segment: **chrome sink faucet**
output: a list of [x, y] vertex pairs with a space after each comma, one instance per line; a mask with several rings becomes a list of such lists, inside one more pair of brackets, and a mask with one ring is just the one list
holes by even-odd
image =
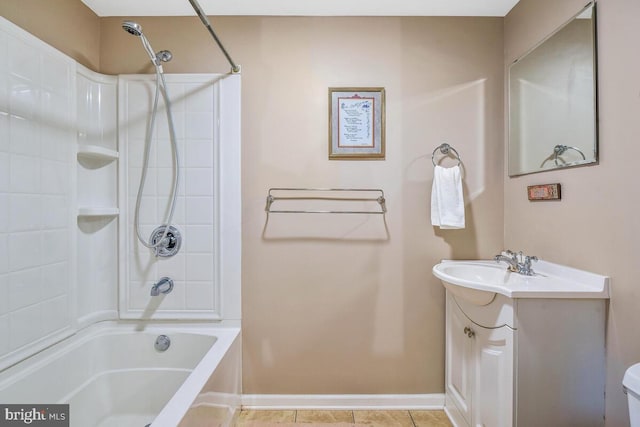
[[519, 263], [517, 257], [517, 255], [508, 250], [504, 252], [508, 254], [508, 255], [499, 254], [494, 257], [494, 260], [498, 263], [502, 261], [508, 264], [508, 270], [512, 272], [518, 272]]
[[523, 275], [532, 276], [535, 274], [532, 268], [532, 262], [539, 259], [535, 256], [530, 256], [524, 255], [522, 251], [516, 253], [510, 250], [506, 250], [503, 254], [496, 255], [493, 259], [497, 262], [504, 262], [508, 264], [508, 271], [515, 272]]

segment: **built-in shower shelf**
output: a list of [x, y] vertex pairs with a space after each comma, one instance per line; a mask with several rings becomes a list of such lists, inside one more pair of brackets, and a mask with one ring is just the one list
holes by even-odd
[[103, 207], [82, 207], [78, 209], [78, 217], [111, 217], [119, 215], [119, 208]]
[[117, 151], [106, 148], [101, 146], [91, 145], [79, 145], [78, 147], [77, 156], [80, 158], [90, 159], [107, 160], [113, 160], [118, 159], [119, 155]]

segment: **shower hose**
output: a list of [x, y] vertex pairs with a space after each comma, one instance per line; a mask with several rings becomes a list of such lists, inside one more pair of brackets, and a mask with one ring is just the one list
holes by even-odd
[[[138, 240], [146, 247], [152, 249], [156, 249], [163, 246], [167, 246], [167, 236], [173, 219], [178, 191], [179, 175], [179, 156], [176, 139], [170, 100], [168, 94], [166, 82], [161, 65], [154, 63], [156, 71], [156, 82], [155, 93], [151, 116], [149, 121], [145, 139], [144, 154], [142, 170], [136, 201], [134, 220], [134, 227]], [[140, 226], [140, 208], [149, 165], [149, 157], [150, 149], [158, 106], [159, 96], [160, 92], [162, 94], [166, 109], [172, 151], [174, 176], [171, 192], [171, 199], [168, 212], [165, 218], [164, 224], [165, 228], [161, 238], [154, 242], [148, 241], [141, 235]]]

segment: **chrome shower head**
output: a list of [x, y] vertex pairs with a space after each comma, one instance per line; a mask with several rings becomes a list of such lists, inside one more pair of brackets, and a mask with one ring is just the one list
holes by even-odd
[[160, 62], [167, 62], [173, 57], [169, 51], [161, 51], [156, 54], [153, 50], [148, 40], [142, 31], [142, 26], [136, 22], [132, 21], [122, 21], [122, 28], [128, 33], [138, 37], [141, 39], [143, 46], [148, 54], [152, 63], [156, 66], [161, 68], [158, 69], [162, 72]]
[[141, 25], [133, 21], [123, 21], [122, 24], [122, 28], [130, 34], [139, 37], [143, 35]]

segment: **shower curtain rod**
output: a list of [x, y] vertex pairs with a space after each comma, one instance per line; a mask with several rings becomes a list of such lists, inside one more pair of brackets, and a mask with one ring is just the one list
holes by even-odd
[[240, 72], [240, 66], [234, 63], [234, 62], [217, 36], [212, 27], [207, 17], [198, 3], [197, 0], [189, 0], [189, 1], [196, 13], [211, 35], [216, 42], [230, 64], [231, 66], [231, 72], [235, 74]]

